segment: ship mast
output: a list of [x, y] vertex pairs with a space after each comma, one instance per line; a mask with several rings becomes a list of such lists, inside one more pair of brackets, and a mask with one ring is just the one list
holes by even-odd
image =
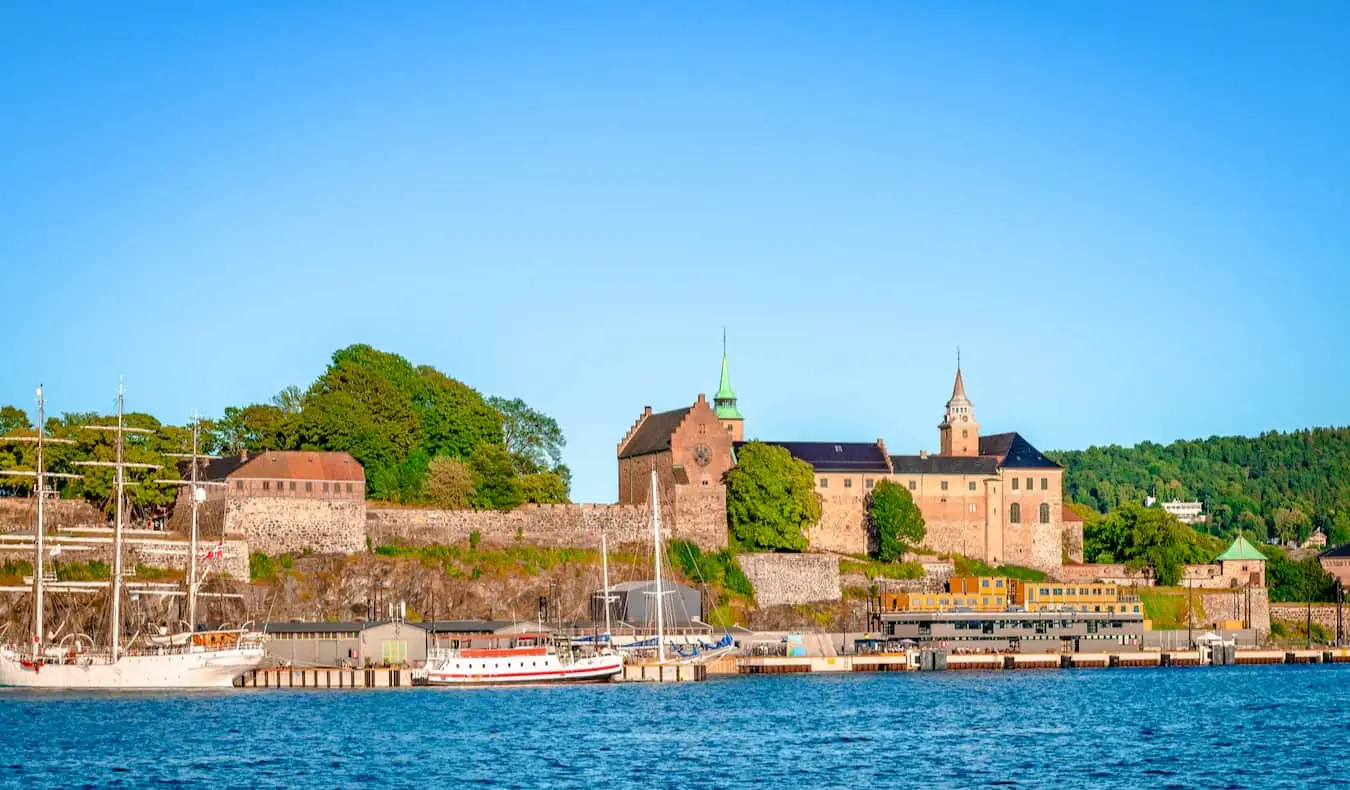
[[611, 640], [610, 588], [608, 568], [606, 534], [602, 529], [601, 534], [602, 564], [602, 576], [604, 601], [605, 621], [605, 637], [607, 645]]
[[193, 412], [192, 454], [165, 453], [170, 457], [191, 458], [191, 475], [189, 481], [175, 480], [158, 480], [159, 483], [175, 485], [189, 485], [191, 506], [190, 550], [187, 574], [187, 592], [189, 632], [195, 632], [197, 621], [196, 613], [199, 582], [198, 575], [199, 539], [199, 506], [205, 498], [204, 486], [209, 485], [225, 486], [225, 483], [213, 483], [200, 480], [200, 461], [207, 459], [215, 460], [220, 456], [200, 454], [200, 434], [201, 420], [199, 415]]
[[17, 470], [4, 470], [5, 475], [35, 476], [36, 514], [34, 576], [33, 656], [35, 660], [42, 655], [42, 645], [45, 640], [44, 617], [45, 571], [45, 523], [44, 512], [46, 493], [46, 477], [55, 477], [77, 479], [79, 475], [45, 472], [44, 446], [49, 443], [74, 444], [74, 440], [45, 437], [45, 399], [43, 386], [39, 385], [36, 395], [38, 409], [37, 432], [36, 437], [5, 437], [8, 442], [33, 442], [36, 446], [36, 458], [35, 471]]
[[113, 575], [110, 592], [111, 596], [110, 649], [113, 664], [119, 659], [121, 630], [120, 615], [120, 599], [123, 580], [123, 512], [126, 482], [124, 472], [126, 468], [157, 469], [158, 465], [125, 462], [125, 433], [149, 434], [154, 432], [148, 429], [129, 427], [125, 425], [124, 403], [124, 387], [119, 383], [117, 402], [117, 422], [115, 426], [98, 425], [82, 426], [89, 430], [115, 431], [115, 462], [99, 462], [95, 461], [77, 462], [81, 465], [111, 467], [115, 468], [115, 513], [113, 543]]
[[660, 506], [658, 492], [658, 477], [657, 472], [654, 467], [651, 474], [651, 483], [650, 490], [653, 510], [654, 558], [656, 593], [656, 612], [658, 647], [658, 661], [662, 663], [666, 661], [664, 639], [664, 619], [663, 615], [664, 603], [662, 584], [662, 575], [660, 513]]

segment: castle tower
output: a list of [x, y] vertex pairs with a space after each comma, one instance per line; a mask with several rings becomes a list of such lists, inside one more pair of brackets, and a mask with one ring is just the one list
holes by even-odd
[[730, 383], [726, 350], [726, 338], [724, 330], [721, 371], [719, 387], [714, 397], [714, 410], [720, 422], [731, 435], [733, 442], [743, 441], [743, 417], [737, 407], [737, 398]]
[[979, 455], [979, 426], [973, 411], [973, 405], [966, 396], [960, 365], [958, 351], [958, 366], [952, 396], [946, 405], [946, 412], [940, 427], [940, 454], [944, 456], [975, 457]]

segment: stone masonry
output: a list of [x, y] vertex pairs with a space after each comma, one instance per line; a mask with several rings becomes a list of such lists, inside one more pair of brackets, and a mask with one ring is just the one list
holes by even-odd
[[[1309, 608], [1307, 604], [1299, 603], [1282, 603], [1269, 605], [1269, 614], [1270, 618], [1301, 625], [1305, 623], [1309, 613]], [[1335, 604], [1323, 604], [1311, 604], [1311, 618], [1313, 622], [1323, 627], [1334, 636], [1336, 632], [1337, 616], [1337, 609]], [[1344, 628], [1350, 632], [1350, 608], [1346, 608], [1342, 614]]]
[[[95, 507], [82, 500], [49, 499], [44, 508], [44, 522], [49, 530], [79, 528], [101, 528], [107, 525], [108, 518]], [[0, 497], [0, 534], [21, 530], [32, 530], [36, 521], [36, 500], [32, 497]]]
[[552, 547], [598, 548], [601, 531], [615, 545], [651, 542], [650, 508], [631, 505], [570, 505], [525, 505], [510, 511], [443, 510], [414, 508], [369, 508], [366, 514], [365, 534], [373, 545], [393, 543], [415, 546], [450, 544], [467, 541], [476, 531], [484, 544], [502, 546], [519, 542]]
[[737, 560], [754, 587], [756, 602], [761, 607], [786, 604], [801, 604], [822, 601], [838, 601], [842, 598], [838, 556], [818, 554], [783, 554], [755, 553], [737, 555]]
[[366, 521], [366, 506], [363, 500], [294, 499], [259, 496], [230, 497], [226, 502], [224, 521], [225, 534], [244, 538], [252, 551], [270, 554], [293, 553], [307, 550], [319, 553], [352, 553], [365, 549]]
[[[187, 570], [190, 544], [182, 540], [126, 538], [124, 562], [128, 568], [143, 565], [174, 570]], [[199, 544], [200, 558], [218, 548], [222, 556], [199, 562], [199, 567], [207, 572], [245, 581], [249, 579], [248, 544], [242, 541], [210, 539]], [[82, 535], [79, 542], [67, 541], [63, 535], [51, 535], [49, 545], [62, 547], [62, 554], [51, 561], [56, 565], [65, 562], [79, 562], [100, 561], [111, 563], [113, 551], [110, 536], [93, 542], [94, 538]], [[0, 547], [0, 552], [4, 557], [31, 561], [33, 552], [30, 547]]]

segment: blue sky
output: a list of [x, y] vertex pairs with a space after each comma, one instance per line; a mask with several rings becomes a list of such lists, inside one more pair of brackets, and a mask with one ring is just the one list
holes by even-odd
[[9, 329], [0, 400], [30, 407], [34, 384], [45, 380], [53, 410], [110, 409], [118, 376], [126, 376], [129, 407], [173, 421], [267, 398], [287, 384], [308, 385], [336, 348], [362, 341], [436, 367], [488, 393], [520, 397], [561, 420], [579, 501], [615, 499], [614, 447], [644, 405], [673, 409], [716, 389], [722, 327], [750, 438], [886, 441], [894, 453], [933, 449], [960, 344], [969, 393], [985, 431], [1020, 430], [1043, 449], [1350, 423], [1346, 298], [1350, 291], [1350, 11], [1348, 3], [768, 3], [32, 3], [0, 8], [0, 245]]

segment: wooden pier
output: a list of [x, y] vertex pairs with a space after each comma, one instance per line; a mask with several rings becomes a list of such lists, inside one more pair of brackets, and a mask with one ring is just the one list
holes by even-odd
[[235, 686], [246, 688], [305, 689], [399, 688], [412, 686], [414, 670], [407, 668], [371, 668], [359, 669], [337, 668], [267, 668], [251, 670], [236, 680]]

